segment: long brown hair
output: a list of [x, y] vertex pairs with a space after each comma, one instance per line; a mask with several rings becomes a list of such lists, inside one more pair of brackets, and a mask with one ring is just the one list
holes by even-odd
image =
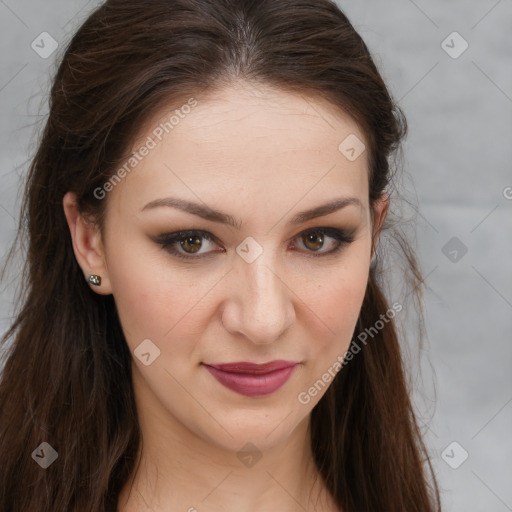
[[[112, 296], [92, 293], [74, 256], [62, 204], [66, 191], [76, 192], [80, 211], [102, 226], [106, 203], [94, 194], [124, 161], [140, 127], [164, 106], [181, 105], [184, 98], [197, 97], [232, 80], [256, 81], [310, 97], [320, 97], [354, 118], [365, 134], [369, 159], [370, 205], [374, 204], [390, 186], [393, 170], [389, 162], [407, 131], [405, 116], [393, 101], [361, 37], [333, 1], [324, 0], [108, 0], [89, 16], [66, 47], [51, 89], [49, 115], [28, 174], [18, 233], [28, 241], [20, 309], [2, 344], [11, 341], [0, 384], [0, 510], [12, 512], [43, 511], [82, 512], [116, 510], [118, 494], [136, 467], [140, 435], [131, 378], [131, 356], [123, 335]], [[380, 511], [429, 512], [439, 509], [439, 493], [411, 404], [395, 323], [389, 318], [365, 347], [343, 368], [311, 414], [311, 443], [318, 468], [337, 504], [346, 512]], [[371, 273], [352, 347], [360, 332], [375, 324], [389, 309], [378, 275], [382, 265], [379, 256]], [[35, 463], [31, 453], [45, 441], [58, 452], [58, 459], [45, 470]], [[404, 245], [411, 276], [421, 283], [413, 252]]]

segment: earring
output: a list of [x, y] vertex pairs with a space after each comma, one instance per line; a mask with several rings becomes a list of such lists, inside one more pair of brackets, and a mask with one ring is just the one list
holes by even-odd
[[97, 275], [90, 275], [88, 279], [88, 282], [93, 285], [96, 286], [100, 286], [101, 284], [101, 276]]

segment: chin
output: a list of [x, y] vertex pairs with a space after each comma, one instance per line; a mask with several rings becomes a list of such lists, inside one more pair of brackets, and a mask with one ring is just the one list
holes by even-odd
[[[209, 443], [215, 445], [222, 449], [237, 452], [249, 442], [261, 451], [268, 450], [286, 442], [289, 436], [300, 426], [306, 427], [309, 415], [304, 416], [305, 408], [301, 410], [297, 404], [297, 411], [292, 411], [282, 406], [278, 407], [272, 412], [262, 407], [259, 411], [249, 410], [240, 410], [229, 417], [225, 416], [221, 426], [213, 420], [213, 430], [199, 434]], [[300, 417], [296, 416], [299, 410], [302, 413]]]

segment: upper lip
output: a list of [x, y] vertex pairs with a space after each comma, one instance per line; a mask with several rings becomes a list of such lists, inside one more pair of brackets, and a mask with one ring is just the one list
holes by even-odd
[[206, 365], [225, 372], [238, 373], [264, 374], [290, 367], [298, 364], [297, 362], [284, 360], [276, 360], [260, 364], [248, 362], [238, 362], [218, 364], [208, 364]]

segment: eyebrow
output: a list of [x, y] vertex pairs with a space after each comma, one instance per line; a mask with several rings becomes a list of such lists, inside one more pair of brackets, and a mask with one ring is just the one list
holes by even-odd
[[[228, 214], [211, 208], [205, 205], [178, 198], [168, 197], [154, 200], [145, 205], [141, 210], [142, 211], [160, 207], [168, 207], [178, 209], [191, 214], [196, 215], [206, 220], [228, 225], [240, 230], [242, 222]], [[346, 198], [336, 198], [326, 203], [298, 213], [287, 223], [290, 225], [296, 225], [318, 217], [326, 216], [350, 205], [355, 205], [363, 208], [361, 201], [355, 197], [350, 197]]]

